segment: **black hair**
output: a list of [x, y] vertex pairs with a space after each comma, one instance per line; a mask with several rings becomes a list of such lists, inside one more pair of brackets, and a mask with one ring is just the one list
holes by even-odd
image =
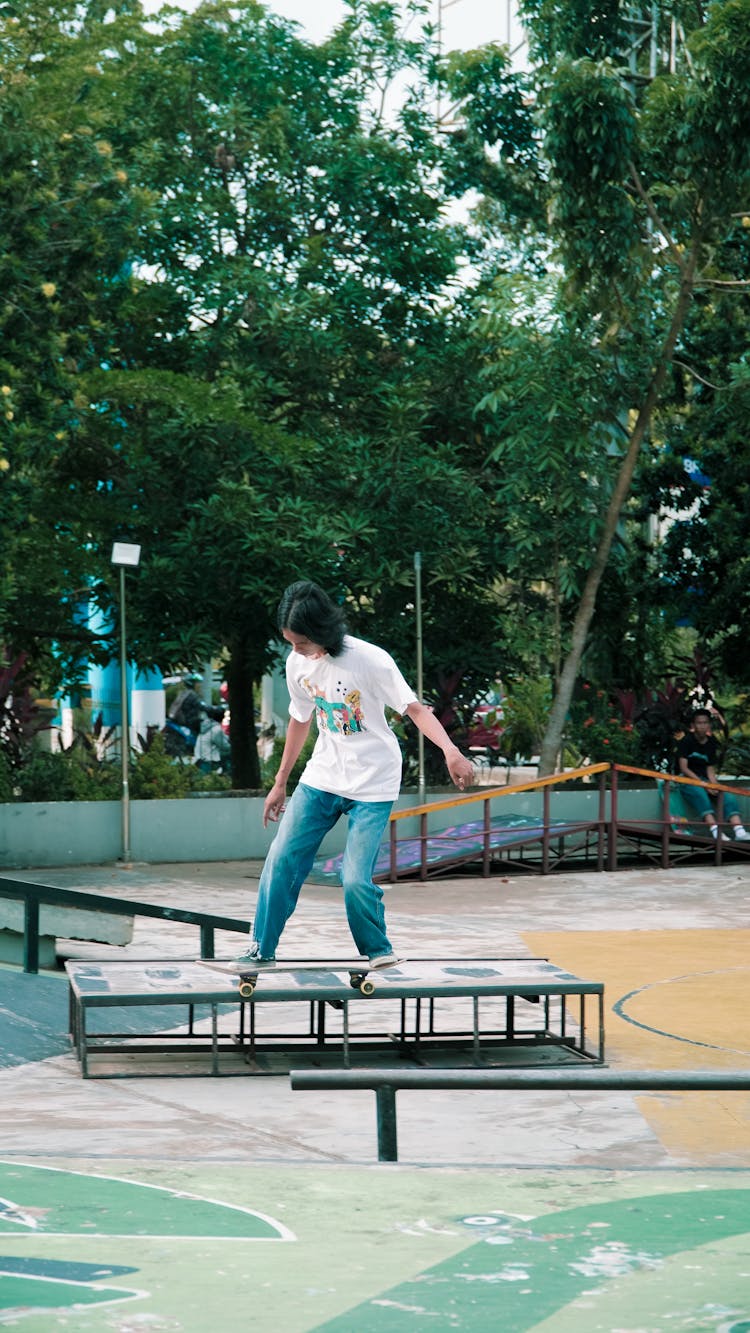
[[343, 611], [319, 586], [310, 581], [302, 580], [289, 585], [283, 594], [278, 607], [277, 622], [280, 631], [286, 629], [322, 646], [330, 656], [337, 657], [343, 650], [346, 625]]
[[709, 721], [712, 721], [713, 715], [711, 709], [704, 707], [699, 707], [692, 712], [692, 720], [701, 715], [708, 717]]

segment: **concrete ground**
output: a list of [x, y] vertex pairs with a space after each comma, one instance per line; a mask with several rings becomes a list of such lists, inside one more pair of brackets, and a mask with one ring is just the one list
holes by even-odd
[[[398, 1093], [399, 1164], [377, 1165], [373, 1093], [291, 1092], [288, 1077], [83, 1079], [66, 1041], [66, 983], [61, 975], [32, 978], [0, 968], [0, 1175], [0, 1323], [38, 1333], [59, 1327], [87, 1333], [234, 1330], [270, 1321], [279, 1333], [344, 1333], [434, 1329], [631, 1333], [702, 1329], [746, 1333], [750, 1328], [750, 1097], [741, 1093]], [[481, 879], [469, 876], [385, 888], [389, 932], [410, 957], [542, 955], [579, 976], [605, 982], [607, 1063], [612, 1069], [748, 1069], [750, 1050], [750, 865]], [[17, 877], [239, 916], [251, 916], [259, 868], [256, 862], [16, 872]], [[308, 885], [278, 951], [293, 956], [347, 956], [351, 948], [337, 889]], [[198, 952], [193, 927], [140, 919], [131, 944], [112, 957], [185, 958]], [[78, 945], [77, 956], [106, 957], [103, 946]], [[232, 955], [239, 937], [217, 939], [217, 952]]]

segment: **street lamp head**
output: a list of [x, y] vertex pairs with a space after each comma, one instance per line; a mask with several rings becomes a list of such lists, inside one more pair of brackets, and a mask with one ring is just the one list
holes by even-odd
[[140, 559], [141, 546], [122, 542], [114, 542], [112, 550], [111, 563], [116, 566], [129, 567], [137, 567]]

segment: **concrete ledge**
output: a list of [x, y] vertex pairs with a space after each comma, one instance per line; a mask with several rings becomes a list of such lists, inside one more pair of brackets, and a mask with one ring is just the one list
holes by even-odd
[[[24, 934], [18, 932], [0, 928], [0, 962], [22, 966], [24, 962]], [[55, 967], [57, 962], [57, 946], [55, 937], [41, 936], [38, 943], [38, 966], [44, 969], [51, 969]]]
[[[85, 940], [122, 946], [132, 941], [134, 917], [87, 909], [41, 904], [40, 909], [39, 937]], [[23, 939], [25, 922], [24, 902], [0, 898], [0, 931], [13, 933]]]
[[[132, 940], [135, 917], [54, 905], [40, 905], [38, 967], [51, 968], [57, 964], [57, 939], [80, 940], [124, 946]], [[0, 962], [24, 965], [25, 912], [23, 902], [0, 898]]]

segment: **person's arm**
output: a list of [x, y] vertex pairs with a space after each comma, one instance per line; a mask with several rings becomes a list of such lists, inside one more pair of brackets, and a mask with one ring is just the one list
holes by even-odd
[[286, 788], [289, 776], [308, 736], [312, 719], [312, 715], [305, 723], [290, 717], [280, 765], [275, 777], [273, 785], [264, 802], [263, 825], [265, 828], [269, 821], [277, 822], [283, 812], [286, 796]]
[[679, 769], [680, 775], [686, 777], [698, 780], [698, 776], [689, 766], [687, 757], [681, 755], [679, 758]]
[[424, 736], [443, 751], [450, 776], [455, 785], [462, 790], [474, 780], [474, 769], [471, 761], [463, 756], [457, 746], [453, 743], [442, 725], [431, 710], [425, 705], [416, 701], [407, 706], [406, 713]]
[[714, 784], [718, 781], [715, 771], [712, 765], [707, 765], [705, 777], [701, 777], [690, 768], [688, 762], [687, 758], [680, 756], [679, 763], [680, 775], [702, 783]]

